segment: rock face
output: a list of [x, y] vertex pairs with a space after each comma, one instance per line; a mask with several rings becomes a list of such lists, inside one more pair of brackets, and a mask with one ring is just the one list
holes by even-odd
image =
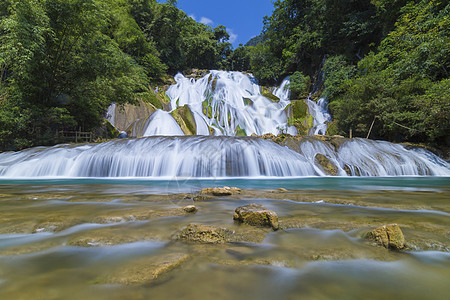
[[218, 187], [206, 188], [201, 190], [200, 194], [206, 195], [221, 196], [226, 196], [235, 194], [239, 194], [242, 190], [236, 187], [230, 187], [224, 186], [226, 187]]
[[230, 238], [233, 232], [227, 229], [214, 226], [199, 224], [190, 224], [176, 236], [176, 239], [184, 240], [189, 242], [209, 244], [222, 244], [230, 241]]
[[402, 231], [397, 224], [390, 224], [388, 225], [384, 225], [377, 228], [370, 232], [366, 236], [367, 238], [375, 241], [386, 248], [391, 249], [399, 250], [404, 248], [405, 244], [405, 239]]
[[315, 159], [322, 171], [327, 175], [331, 175], [336, 176], [338, 173], [338, 169], [336, 165], [327, 157], [325, 155], [318, 153], [320, 154], [316, 154]]
[[263, 227], [272, 227], [273, 230], [279, 230], [278, 218], [277, 214], [273, 211], [269, 210], [263, 206], [259, 204], [248, 204], [250, 205], [241, 206], [236, 209], [234, 214], [233, 219], [246, 224], [254, 226]]

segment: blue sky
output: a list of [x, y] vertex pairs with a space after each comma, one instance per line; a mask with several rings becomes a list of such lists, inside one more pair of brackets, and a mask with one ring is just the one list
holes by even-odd
[[[263, 28], [263, 17], [272, 13], [273, 9], [273, 5], [270, 0], [178, 0], [178, 7], [188, 15], [192, 17], [197, 21], [207, 24], [213, 27], [220, 25], [226, 26], [230, 34], [230, 41], [235, 49], [240, 43], [244, 44], [251, 38], [260, 34]], [[166, 2], [160, 0], [157, 2]]]

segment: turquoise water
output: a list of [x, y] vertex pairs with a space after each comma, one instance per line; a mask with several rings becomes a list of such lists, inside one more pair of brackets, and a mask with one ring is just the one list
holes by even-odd
[[450, 177], [420, 177], [409, 176], [405, 177], [324, 177], [282, 178], [261, 179], [241, 178], [219, 179], [188, 179], [160, 180], [135, 178], [129, 179], [112, 179], [96, 178], [74, 179], [20, 179], [16, 180], [0, 179], [0, 186], [10, 185], [37, 186], [52, 186], [56, 189], [63, 189], [69, 187], [86, 186], [92, 188], [92, 185], [103, 185], [133, 191], [129, 186], [137, 186], [149, 193], [186, 193], [197, 192], [204, 188], [214, 186], [232, 186], [244, 189], [276, 189], [280, 188], [289, 189], [304, 189], [309, 190], [313, 189], [326, 190], [378, 190], [433, 191], [446, 190], [450, 185]]

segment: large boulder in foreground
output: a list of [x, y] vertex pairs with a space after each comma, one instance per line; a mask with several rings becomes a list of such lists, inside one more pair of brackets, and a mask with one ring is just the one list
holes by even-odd
[[375, 241], [379, 244], [383, 246], [388, 249], [392, 249], [399, 250], [405, 248], [405, 239], [402, 231], [397, 224], [391, 224], [387, 225], [383, 225], [373, 230], [366, 235], [367, 238]]
[[254, 226], [263, 227], [272, 227], [273, 230], [279, 230], [278, 218], [277, 214], [273, 211], [269, 210], [260, 204], [256, 204], [252, 203], [252, 204], [247, 205], [236, 208], [233, 219], [246, 224]]

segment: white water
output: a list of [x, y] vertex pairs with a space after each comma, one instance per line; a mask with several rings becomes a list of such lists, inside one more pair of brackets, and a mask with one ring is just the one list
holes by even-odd
[[325, 98], [320, 98], [317, 102], [313, 101], [309, 98], [307, 100], [308, 109], [313, 118], [313, 128], [310, 129], [309, 135], [325, 135], [328, 126], [328, 122], [331, 122], [331, 116], [328, 111], [328, 103]]
[[[277, 103], [272, 101], [261, 95], [260, 87], [252, 75], [246, 75], [239, 72], [211, 71], [209, 74], [197, 80], [186, 78], [180, 73], [175, 76], [176, 84], [170, 87], [166, 93], [171, 100], [170, 106], [172, 111], [185, 105], [189, 107], [194, 116], [197, 129], [196, 135], [210, 135], [209, 127], [213, 129], [214, 135], [236, 136], [240, 128], [240, 133], [249, 136], [253, 134], [261, 135], [267, 133], [279, 134], [282, 130], [293, 135], [297, 134], [295, 127], [287, 125], [286, 107], [289, 103], [289, 91], [286, 87], [289, 81], [285, 80], [280, 87], [273, 93], [281, 100]], [[169, 126], [170, 130], [164, 135], [184, 135], [173, 127], [175, 120], [168, 113], [165, 120], [168, 124], [151, 120], [146, 127], [143, 136], [150, 136], [157, 132], [166, 132], [165, 126]]]
[[187, 136], [183, 137], [154, 137], [135, 139], [117, 140], [103, 143], [78, 146], [62, 145], [51, 147], [39, 147], [17, 152], [0, 153], [0, 178], [43, 177], [147, 177], [159, 178], [192, 177], [198, 178], [229, 177], [250, 177], [321, 176], [325, 175], [321, 170], [315, 158], [319, 152], [329, 158], [338, 168], [338, 175], [347, 176], [346, 169], [353, 175], [377, 176], [420, 175], [439, 175], [450, 176], [450, 167], [448, 163], [424, 150], [406, 150], [403, 146], [384, 142], [361, 139], [345, 140], [336, 152], [330, 144], [313, 138], [304, 139], [300, 143], [300, 148], [297, 152], [269, 141], [250, 137], [224, 137]]

